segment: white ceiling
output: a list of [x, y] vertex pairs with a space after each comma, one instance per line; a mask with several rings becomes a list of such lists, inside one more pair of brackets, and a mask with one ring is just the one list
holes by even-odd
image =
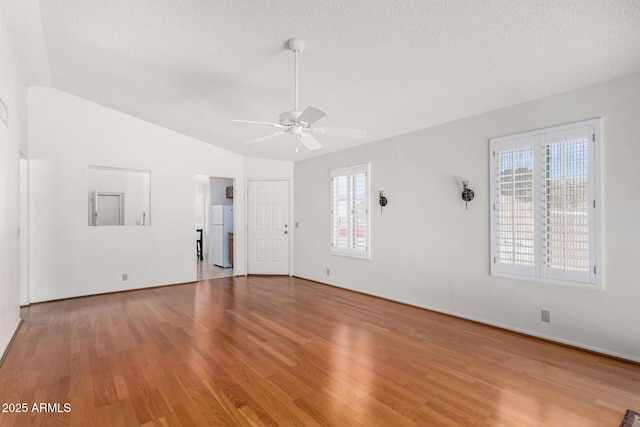
[[[313, 0], [106, 0], [0, 0], [0, 7], [29, 84], [51, 86], [240, 154], [289, 160], [302, 159], [600, 82], [640, 71], [640, 0], [482, 0]], [[319, 134], [322, 150], [294, 152], [295, 138], [286, 134], [258, 144], [246, 145], [242, 142], [274, 132], [271, 128], [233, 123], [232, 119], [277, 122], [279, 113], [293, 108], [294, 55], [284, 45], [290, 37], [301, 37], [308, 47], [300, 56], [300, 108], [313, 105], [329, 112], [317, 125], [365, 129], [369, 132], [365, 140], [343, 140]]]

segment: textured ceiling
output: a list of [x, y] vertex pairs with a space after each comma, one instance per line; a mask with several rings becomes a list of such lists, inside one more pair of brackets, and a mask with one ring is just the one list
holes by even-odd
[[[29, 84], [51, 86], [238, 153], [287, 160], [298, 160], [600, 82], [640, 71], [640, 0], [404, 0], [396, 1], [354, 0], [350, 1], [260, 0], [54, 0], [0, 0], [0, 7]], [[232, 119], [277, 122], [279, 113], [293, 108], [294, 55], [284, 46], [290, 37], [301, 37], [308, 47], [300, 56], [300, 108], [313, 105], [329, 112], [317, 125], [368, 130], [367, 139], [353, 141], [318, 134], [322, 150], [294, 152], [295, 139], [288, 134], [248, 146], [242, 142], [274, 132], [271, 128], [233, 123]]]

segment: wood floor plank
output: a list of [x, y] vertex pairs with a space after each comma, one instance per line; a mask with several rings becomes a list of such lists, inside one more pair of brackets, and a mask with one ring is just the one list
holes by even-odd
[[[640, 366], [440, 314], [296, 278], [276, 276], [209, 279], [197, 283], [73, 299], [33, 305], [20, 310], [23, 322], [0, 370], [0, 402], [27, 403], [27, 413], [0, 413], [0, 426], [150, 426], [369, 426], [373, 425], [414, 426], [618, 426], [626, 409], [640, 410]], [[32, 411], [33, 403], [69, 404], [71, 411]]]

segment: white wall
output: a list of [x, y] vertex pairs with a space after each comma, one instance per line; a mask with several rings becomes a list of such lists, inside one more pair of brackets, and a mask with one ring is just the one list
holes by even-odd
[[[629, 77], [430, 128], [295, 164], [295, 219], [300, 225], [295, 234], [295, 275], [536, 335], [640, 362], [640, 343], [638, 328], [640, 237], [638, 184], [640, 180], [640, 143], [638, 123], [640, 112], [640, 73]], [[603, 173], [604, 247], [604, 291], [493, 277], [489, 276], [489, 239], [488, 138], [603, 116], [602, 169]], [[372, 237], [370, 261], [329, 255], [329, 169], [371, 161]], [[462, 178], [469, 179], [476, 196], [466, 211], [460, 196]], [[389, 201], [382, 214], [377, 203], [378, 190], [383, 190]], [[540, 322], [540, 309], [551, 310], [551, 324]]]
[[272, 160], [268, 159], [253, 157], [245, 157], [243, 163], [247, 179], [290, 179], [293, 177], [294, 167], [292, 162]]
[[[34, 302], [127, 289], [194, 281], [196, 277], [194, 180], [196, 175], [235, 177], [238, 190], [242, 194], [246, 175], [243, 157], [208, 144], [51, 88], [32, 87], [28, 89], [31, 231], [30, 302]], [[87, 165], [94, 165], [147, 170], [151, 170], [151, 199], [152, 225], [148, 227], [88, 227], [86, 218], [87, 200]], [[245, 274], [244, 231], [244, 216], [236, 213], [237, 237], [236, 274]], [[274, 161], [264, 161], [265, 168], [276, 174], [292, 173], [291, 165], [270, 164]], [[239, 197], [236, 201], [236, 212], [243, 212], [245, 199]], [[123, 273], [129, 274], [127, 283], [120, 280]]]
[[20, 196], [20, 151], [26, 152], [27, 145], [26, 136], [26, 86], [22, 72], [18, 65], [13, 48], [10, 43], [3, 17], [0, 14], [0, 96], [8, 110], [8, 126], [0, 120], [0, 359], [4, 353], [19, 323], [20, 287], [20, 258], [19, 254]]

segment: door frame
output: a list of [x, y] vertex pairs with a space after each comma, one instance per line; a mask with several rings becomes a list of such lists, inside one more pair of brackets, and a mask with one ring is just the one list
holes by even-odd
[[249, 275], [249, 242], [251, 237], [249, 230], [249, 182], [287, 181], [289, 188], [289, 231], [288, 235], [289, 251], [288, 276], [293, 276], [294, 266], [293, 262], [294, 244], [294, 237], [295, 229], [293, 195], [294, 190], [293, 185], [293, 179], [290, 177], [271, 177], [267, 178], [245, 178], [244, 204], [245, 206], [244, 212], [245, 232], [244, 246], [245, 260], [245, 269], [246, 275]]

